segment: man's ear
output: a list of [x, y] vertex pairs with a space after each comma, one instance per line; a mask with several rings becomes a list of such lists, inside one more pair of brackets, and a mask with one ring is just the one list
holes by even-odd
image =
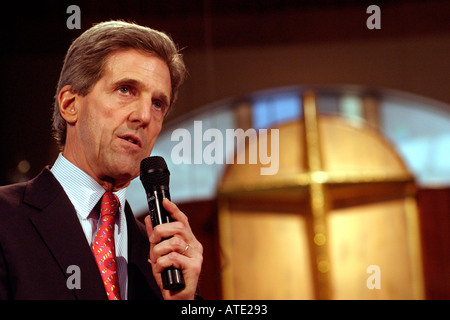
[[59, 109], [62, 116], [68, 123], [73, 124], [77, 122], [78, 116], [78, 112], [79, 112], [76, 101], [78, 96], [78, 94], [72, 92], [70, 85], [66, 85], [59, 91], [58, 96]]

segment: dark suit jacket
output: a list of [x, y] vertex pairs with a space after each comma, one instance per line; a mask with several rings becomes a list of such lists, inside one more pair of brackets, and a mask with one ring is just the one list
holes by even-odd
[[[0, 187], [0, 299], [107, 299], [99, 271], [76, 215], [75, 209], [59, 183], [46, 166], [37, 177], [27, 182], [8, 186]], [[128, 299], [162, 299], [161, 293], [152, 274], [151, 266], [148, 262], [149, 244], [144, 225], [136, 220], [127, 202], [125, 210], [128, 229]], [[67, 280], [74, 272], [67, 268], [72, 265], [80, 267], [81, 289], [68, 289]]]

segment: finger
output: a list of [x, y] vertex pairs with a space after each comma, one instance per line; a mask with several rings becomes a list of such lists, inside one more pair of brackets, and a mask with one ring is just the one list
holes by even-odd
[[153, 247], [153, 253], [152, 257], [156, 260], [160, 257], [164, 255], [168, 254], [172, 252], [175, 252], [179, 254], [185, 255], [189, 257], [189, 247], [190, 247], [184, 240], [179, 237], [172, 237], [172, 238], [162, 241], [158, 244]]
[[174, 252], [170, 253], [160, 257], [152, 266], [155, 272], [160, 273], [164, 270], [170, 267], [174, 267], [182, 270], [187, 286], [189, 282], [190, 283], [194, 283], [194, 279], [197, 279], [200, 274], [202, 265], [203, 257], [191, 258], [185, 256]]
[[163, 204], [164, 208], [168, 211], [174, 220], [179, 221], [186, 225], [190, 230], [190, 227], [188, 221], [188, 217], [172, 202], [166, 198], [163, 199]]
[[153, 232], [153, 228], [152, 226], [151, 217], [148, 215], [147, 215], [144, 220], [147, 233], [148, 238], [150, 239], [151, 236]]
[[166, 198], [163, 198], [163, 206], [175, 221], [176, 222], [164, 223], [164, 227], [160, 227], [161, 225], [156, 226], [152, 230], [151, 225], [151, 218], [144, 219], [149, 221], [146, 223], [147, 231], [148, 236], [151, 243], [156, 243], [160, 242], [163, 238], [168, 238], [176, 234], [183, 236], [185, 226], [187, 228], [188, 232], [193, 233], [189, 225], [187, 216], [179, 210], [177, 206]]
[[[188, 218], [177, 206], [177, 205], [172, 202], [166, 198], [164, 199], [163, 200], [163, 204], [164, 208], [168, 211], [174, 220], [180, 222], [184, 225], [185, 229], [184, 231], [187, 231], [184, 238], [185, 239], [187, 243], [192, 244], [197, 241], [193, 233], [189, 223]], [[182, 232], [178, 234], [182, 235]]]
[[156, 243], [152, 243], [152, 241], [151, 239], [155, 237], [153, 231], [153, 229], [150, 216], [146, 216], [144, 220], [147, 233], [148, 239], [150, 243], [149, 262], [153, 265], [152, 261], [156, 261], [156, 257], [153, 253], [154, 249], [154, 247]]
[[150, 243], [156, 244], [165, 239], [169, 238], [173, 236], [177, 236], [188, 239], [190, 231], [186, 228], [184, 224], [177, 222], [172, 222], [159, 225], [154, 227], [151, 234], [149, 238]]
[[[151, 244], [156, 245], [160, 244], [164, 244], [164, 248], [165, 253], [172, 251], [192, 257], [203, 253], [203, 248], [200, 242], [196, 238], [193, 234], [192, 231], [179, 222], [173, 222], [166, 224], [160, 225], [154, 228], [150, 240]], [[163, 248], [162, 245], [158, 250], [157, 254], [159, 255], [159, 249]], [[151, 248], [155, 248], [152, 245]], [[170, 248], [171, 250], [167, 249]]]
[[156, 272], [160, 273], [164, 270], [169, 267], [174, 267], [183, 270], [189, 265], [189, 258], [183, 255], [179, 254], [175, 252], [170, 253], [162, 256], [157, 259], [156, 263], [153, 264], [154, 267]]

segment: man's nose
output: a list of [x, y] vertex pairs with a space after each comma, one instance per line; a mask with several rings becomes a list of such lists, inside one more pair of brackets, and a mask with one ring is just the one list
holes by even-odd
[[130, 121], [134, 122], [135, 123], [139, 123], [140, 126], [145, 126], [149, 124], [151, 120], [152, 104], [152, 98], [150, 97], [141, 97], [134, 105], [133, 111], [130, 115]]

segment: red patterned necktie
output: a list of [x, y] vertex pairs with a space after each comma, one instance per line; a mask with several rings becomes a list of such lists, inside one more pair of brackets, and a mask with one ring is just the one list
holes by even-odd
[[105, 288], [109, 300], [120, 300], [120, 293], [115, 256], [114, 235], [115, 215], [117, 211], [119, 202], [117, 196], [110, 192], [106, 192], [102, 198], [100, 212], [101, 223], [96, 235], [92, 246], [92, 250], [100, 272]]

